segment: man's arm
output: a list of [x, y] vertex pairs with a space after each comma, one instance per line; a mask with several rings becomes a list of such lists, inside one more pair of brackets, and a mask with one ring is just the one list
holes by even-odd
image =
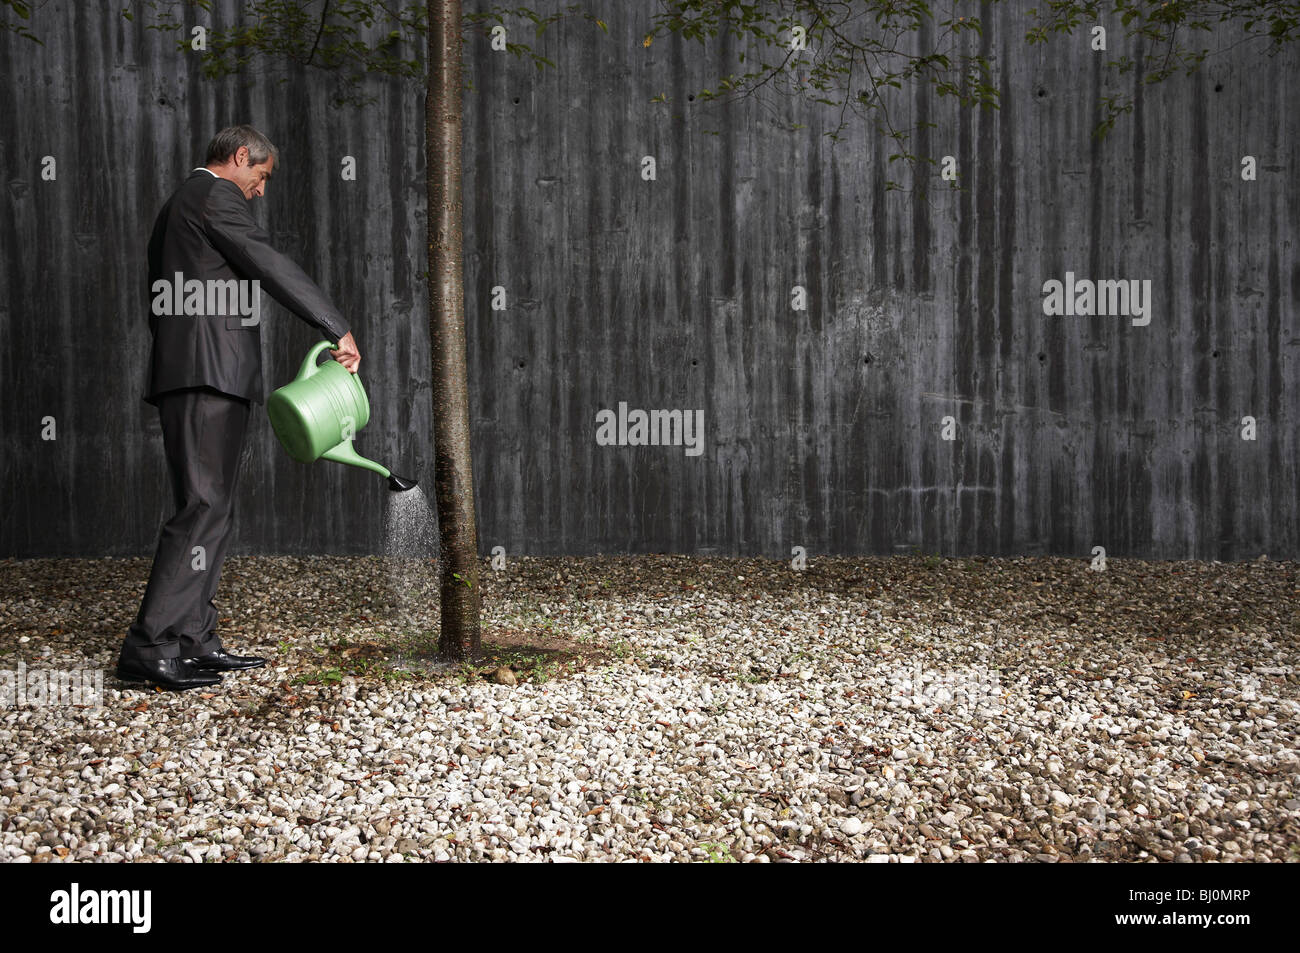
[[236, 270], [248, 278], [259, 280], [276, 300], [292, 312], [321, 331], [329, 340], [338, 342], [351, 337], [349, 325], [323, 292], [297, 264], [270, 246], [270, 236], [258, 226], [248, 209], [246, 200], [235, 184], [220, 180], [213, 184], [204, 206], [203, 222], [205, 231], [214, 246]]

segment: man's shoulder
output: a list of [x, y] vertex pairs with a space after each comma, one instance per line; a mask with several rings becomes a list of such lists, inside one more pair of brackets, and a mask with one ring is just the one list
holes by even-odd
[[158, 212], [150, 241], [160, 241], [170, 231], [182, 226], [203, 231], [208, 230], [209, 224], [214, 218], [228, 224], [246, 224], [251, 218], [243, 192], [231, 181], [213, 176], [201, 169], [196, 170], [177, 187]]
[[212, 197], [219, 200], [237, 199], [244, 200], [243, 194], [236, 184], [229, 180], [212, 175], [206, 171], [201, 169], [193, 171], [189, 177], [183, 182], [178, 191], [200, 198]]
[[233, 217], [238, 219], [248, 215], [247, 200], [237, 185], [229, 180], [213, 176], [203, 170], [196, 170], [175, 192], [168, 204], [172, 211], [199, 222], [209, 220], [215, 215], [227, 220]]
[[227, 215], [231, 214], [251, 218], [248, 200], [240, 188], [228, 179], [207, 176], [212, 180], [206, 184], [202, 194], [204, 210], [208, 212], [217, 212]]

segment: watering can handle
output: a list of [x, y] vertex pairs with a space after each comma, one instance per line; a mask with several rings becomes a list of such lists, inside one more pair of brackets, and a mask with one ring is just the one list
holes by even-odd
[[320, 354], [326, 350], [336, 350], [339, 345], [326, 341], [321, 341], [312, 348], [303, 361], [295, 380], [303, 380], [309, 378], [319, 371], [317, 360]]

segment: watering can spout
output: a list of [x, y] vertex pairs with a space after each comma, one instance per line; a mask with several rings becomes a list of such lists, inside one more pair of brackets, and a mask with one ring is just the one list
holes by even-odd
[[318, 459], [322, 459], [358, 467], [376, 472], [386, 478], [391, 476], [390, 471], [378, 463], [358, 454], [353, 447], [351, 439], [345, 439], [336, 446], [322, 453]]
[[412, 489], [418, 484], [418, 480], [414, 478], [407, 478], [401, 477], [395, 474], [390, 474], [388, 481], [389, 489], [395, 492], [401, 492]]

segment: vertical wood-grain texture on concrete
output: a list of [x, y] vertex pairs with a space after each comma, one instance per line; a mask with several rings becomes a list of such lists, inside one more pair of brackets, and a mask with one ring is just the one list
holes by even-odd
[[[1088, 48], [1086, 33], [1029, 47], [1015, 4], [985, 6], [985, 32], [964, 42], [993, 58], [1001, 110], [966, 110], [924, 88], [906, 88], [895, 100], [897, 125], [934, 121], [909, 143], [915, 153], [955, 159], [962, 192], [924, 166], [915, 178], [870, 121], [850, 118], [842, 142], [825, 138], [840, 114], [799, 93], [717, 104], [687, 98], [738, 67], [736, 42], [644, 41], [652, 6], [599, 1], [609, 34], [577, 19], [549, 29], [538, 46], [558, 67], [540, 72], [474, 33], [466, 41], [464, 261], [480, 540], [484, 553], [668, 552], [788, 556], [793, 545], [817, 553], [1064, 554], [1219, 559], [1300, 557], [1300, 187], [1296, 187], [1300, 89], [1297, 51], [1270, 58], [1224, 29], [1205, 39], [1216, 54], [1198, 74], [1143, 88]], [[284, 161], [253, 213], [352, 320], [373, 412], [356, 449], [402, 473], [431, 471], [422, 94], [418, 83], [373, 79], [371, 106], [332, 108], [333, 81], [313, 71], [209, 81], [192, 58], [108, 5], [49, 2], [32, 23], [46, 45], [0, 34], [0, 423], [3, 427], [1, 556], [147, 554], [170, 507], [156, 410], [141, 401], [149, 350], [145, 249], [154, 215], [222, 125], [252, 121], [278, 144]], [[235, 553], [382, 553], [388, 490], [376, 475], [330, 463], [297, 465], [280, 449], [259, 406], [242, 468]], [[1150, 325], [1121, 316], [1045, 316], [1043, 282], [1076, 278], [1151, 281]], [[627, 407], [704, 412], [703, 449], [597, 445], [596, 414]], [[315, 334], [276, 305], [263, 311], [266, 392], [290, 379]], [[1136, 106], [1103, 142], [1091, 138], [1100, 97], [1129, 90]], [[1126, 48], [1118, 22], [1108, 23], [1112, 56]], [[1257, 180], [1241, 180], [1242, 157], [1256, 157]], [[1259, 439], [1241, 440], [1242, 418], [1255, 417]], [[356, 182], [340, 178], [344, 156], [356, 158]], [[56, 159], [56, 180], [41, 179], [43, 156]], [[227, 24], [236, 5], [222, 0], [213, 16]], [[807, 310], [791, 308], [796, 285], [806, 290]], [[655, 158], [656, 179], [642, 179], [643, 157]], [[41, 440], [44, 420], [53, 417], [57, 440]]]

